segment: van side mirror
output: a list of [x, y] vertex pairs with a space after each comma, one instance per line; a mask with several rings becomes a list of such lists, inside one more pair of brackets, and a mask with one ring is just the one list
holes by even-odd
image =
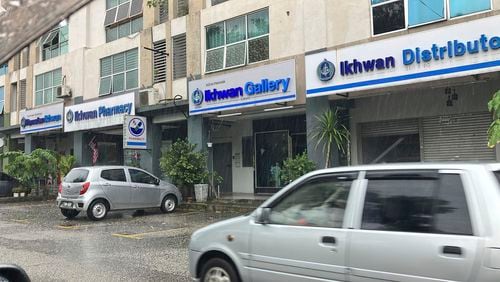
[[30, 282], [30, 278], [22, 268], [15, 265], [7, 265], [1, 264], [0, 267], [0, 281], [19, 282]]
[[270, 223], [270, 218], [271, 208], [265, 207], [258, 209], [255, 220], [256, 223], [265, 225]]

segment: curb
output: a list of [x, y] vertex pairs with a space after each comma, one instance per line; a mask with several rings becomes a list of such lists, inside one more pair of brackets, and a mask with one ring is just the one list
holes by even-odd
[[5, 203], [10, 203], [29, 202], [38, 202], [45, 201], [54, 200], [58, 197], [55, 195], [51, 195], [47, 196], [33, 196], [23, 197], [19, 197], [13, 198], [15, 197], [0, 198], [0, 204]]

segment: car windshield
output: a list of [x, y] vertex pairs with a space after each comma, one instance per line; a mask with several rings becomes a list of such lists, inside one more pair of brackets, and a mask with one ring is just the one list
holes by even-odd
[[72, 169], [65, 178], [64, 181], [68, 183], [76, 183], [85, 182], [88, 176], [89, 172], [89, 170], [85, 169]]

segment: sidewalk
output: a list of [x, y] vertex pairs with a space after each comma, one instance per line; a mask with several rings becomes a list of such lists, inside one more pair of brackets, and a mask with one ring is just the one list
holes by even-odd
[[260, 195], [237, 193], [222, 195], [221, 198], [208, 200], [207, 202], [185, 202], [180, 205], [179, 209], [187, 211], [199, 211], [222, 212], [249, 213], [254, 210], [272, 195]]
[[32, 195], [34, 196], [31, 195], [24, 197], [4, 197], [0, 198], [0, 204], [7, 203], [27, 202], [37, 202], [42, 201], [55, 200], [57, 197], [57, 195], [53, 195], [43, 196], [42, 195], [38, 196]]

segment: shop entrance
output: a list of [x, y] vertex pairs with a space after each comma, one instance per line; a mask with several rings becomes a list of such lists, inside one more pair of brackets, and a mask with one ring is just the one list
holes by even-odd
[[233, 189], [232, 188], [232, 143], [220, 143], [218, 144], [214, 144], [213, 152], [214, 160], [214, 171], [222, 177], [224, 181], [220, 185], [220, 193], [226, 194], [228, 193], [232, 193]]
[[256, 179], [257, 187], [262, 188], [274, 188], [278, 189], [282, 187], [280, 177], [280, 171], [284, 161], [290, 156], [290, 139], [288, 130], [279, 130], [281, 131], [255, 133], [256, 147]]

